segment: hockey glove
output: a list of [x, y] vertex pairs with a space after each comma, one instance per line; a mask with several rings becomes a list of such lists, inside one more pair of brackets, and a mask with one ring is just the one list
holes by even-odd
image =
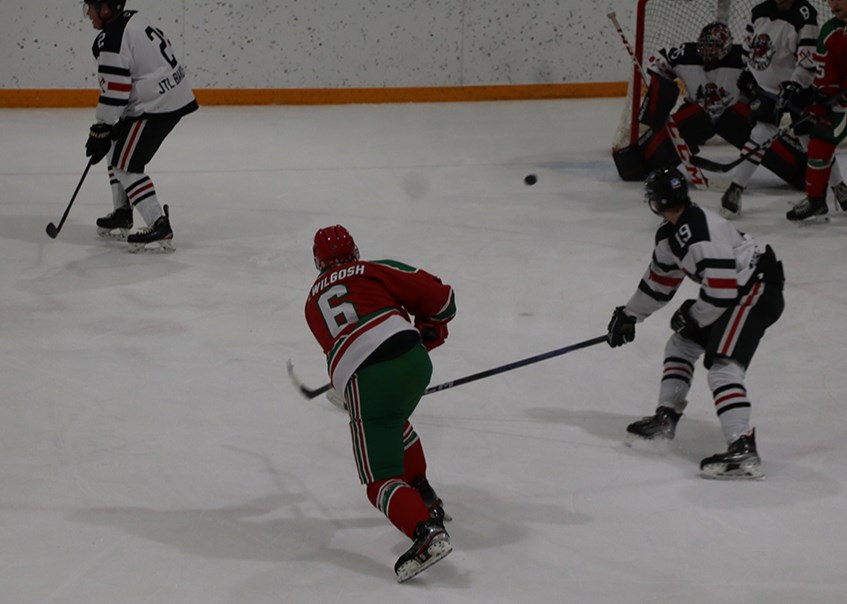
[[86, 143], [86, 156], [91, 158], [91, 164], [98, 164], [110, 151], [112, 144], [111, 136], [112, 126], [102, 123], [98, 123], [91, 126], [88, 140]]
[[708, 338], [708, 327], [700, 327], [690, 315], [690, 310], [697, 300], [691, 299], [685, 301], [673, 315], [670, 324], [672, 330], [682, 337], [686, 339], [694, 342], [705, 349]]
[[636, 318], [626, 312], [624, 306], [619, 306], [615, 308], [607, 329], [607, 343], [614, 348], [633, 341], [635, 337], [635, 328]]
[[780, 84], [777, 106], [780, 111], [785, 111], [798, 112], [802, 111], [803, 90], [799, 83], [792, 81], [785, 81]]
[[743, 70], [739, 76], [737, 81], [737, 85], [741, 93], [751, 99], [757, 98], [760, 94], [760, 88], [755, 78], [749, 70]]
[[415, 319], [415, 326], [421, 334], [421, 342], [428, 352], [443, 344], [448, 336], [448, 329], [446, 323], [438, 322], [427, 319]]

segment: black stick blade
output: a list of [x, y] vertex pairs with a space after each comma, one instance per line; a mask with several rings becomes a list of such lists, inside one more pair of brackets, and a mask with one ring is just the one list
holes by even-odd
[[55, 224], [51, 222], [47, 225], [46, 229], [46, 233], [51, 239], [55, 239], [58, 235], [59, 231]]

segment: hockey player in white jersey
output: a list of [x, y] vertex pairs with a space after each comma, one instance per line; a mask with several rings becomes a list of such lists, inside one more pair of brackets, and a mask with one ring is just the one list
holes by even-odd
[[[98, 234], [104, 237], [126, 239], [130, 251], [139, 251], [149, 244], [157, 244], [166, 250], [171, 250], [173, 234], [167, 213], [160, 203], [153, 182], [145, 172], [145, 168], [166, 138], [182, 117], [198, 108], [192, 89], [167, 37], [161, 30], [135, 11], [124, 9], [125, 0], [84, 0], [85, 14], [99, 32], [91, 49], [97, 62], [100, 94], [96, 112], [96, 123], [91, 127], [85, 153], [94, 165], [108, 156], [108, 174], [113, 197], [114, 211], [97, 220]], [[133, 224], [133, 209], [137, 210], [148, 227], [130, 234]]]
[[[613, 155], [617, 169], [623, 180], [643, 182], [651, 170], [670, 165], [679, 165], [680, 159], [665, 127], [669, 117], [673, 119], [687, 144], [695, 154], [706, 141], [717, 134], [738, 148], [746, 142], [750, 130], [749, 107], [740, 101], [737, 80], [744, 67], [741, 44], [734, 44], [729, 27], [725, 23], [713, 22], [703, 27], [696, 41], [686, 42], [674, 47], [661, 48], [649, 59], [647, 70], [651, 77], [638, 117], [639, 122], [649, 127], [635, 144], [616, 150]], [[680, 92], [678, 81], [686, 94], [682, 103], [674, 112]]]
[[753, 428], [750, 423], [751, 404], [745, 383], [747, 369], [766, 330], [779, 319], [784, 308], [782, 266], [770, 246], [763, 246], [738, 231], [723, 218], [692, 203], [684, 175], [677, 168], [665, 168], [652, 173], [647, 179], [646, 196], [650, 209], [664, 219], [656, 234], [652, 259], [635, 292], [626, 304], [615, 309], [608, 327], [608, 344], [614, 348], [634, 340], [636, 323], [644, 320], [670, 302], [686, 276], [700, 285], [698, 298], [684, 301], [671, 319], [672, 334], [666, 345], [656, 413], [628, 426], [628, 442], [669, 440], [674, 438], [677, 423], [685, 410], [696, 363], [703, 354], [709, 386], [728, 450], [701, 460], [701, 472], [707, 478], [758, 478], [763, 476]]
[[[729, 189], [722, 195], [721, 214], [730, 219], [741, 212], [741, 195], [761, 162], [767, 166], [768, 157], [779, 157], [790, 166], [787, 170], [794, 174], [795, 187], [802, 190], [805, 186], [806, 154], [810, 124], [795, 131], [800, 140], [785, 137], [774, 142], [786, 147], [777, 151], [761, 145], [777, 133], [783, 112], [803, 105], [804, 91], [811, 85], [814, 75], [815, 65], [813, 57], [819, 32], [817, 10], [806, 0], [765, 0], [752, 9], [743, 44], [748, 67], [741, 75], [738, 82], [740, 91], [750, 98], [754, 123], [749, 139], [741, 153], [755, 152], [735, 169]], [[847, 202], [847, 188], [836, 163], [832, 170], [829, 182], [837, 198]], [[801, 116], [794, 110], [792, 118], [797, 120]]]

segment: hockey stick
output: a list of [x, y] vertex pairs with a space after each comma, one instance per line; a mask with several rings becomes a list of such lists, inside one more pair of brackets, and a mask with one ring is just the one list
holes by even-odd
[[82, 185], [92, 165], [93, 165], [90, 159], [85, 169], [61, 219], [57, 227], [52, 221], [47, 225], [46, 230], [47, 235], [52, 239], [55, 239], [58, 235], [64, 223]]
[[[727, 163], [721, 163], [699, 156], [692, 156], [692, 163], [703, 169], [713, 172], [723, 173], [728, 172], [748, 159], [764, 148], [768, 148], [778, 140], [791, 133], [799, 126], [811, 122], [819, 123], [818, 117], [811, 113], [806, 113], [796, 121], [785, 127], [778, 130], [776, 134], [746, 151], [741, 153], [737, 159]], [[844, 89], [837, 94], [829, 98], [824, 106], [828, 107], [833, 104], [842, 100], [847, 96], [847, 89]]]
[[[530, 357], [480, 372], [427, 388], [424, 392], [425, 395], [455, 387], [542, 361], [580, 349], [585, 348], [607, 341], [607, 336], [603, 335], [568, 346]], [[294, 373], [292, 361], [288, 359], [287, 366], [288, 374], [294, 384], [305, 398], [310, 400], [330, 390], [332, 384], [326, 384], [316, 389], [310, 389], [301, 382]]]
[[[693, 155], [689, 147], [681, 135], [674, 119], [671, 115], [664, 126], [684, 166], [690, 175], [692, 183], [695, 187], [707, 189], [710, 183], [698, 166], [693, 163]], [[629, 42], [616, 17], [616, 13], [612, 11], [606, 15], [611, 20], [634, 64], [639, 71], [644, 82], [649, 82], [649, 77]]]

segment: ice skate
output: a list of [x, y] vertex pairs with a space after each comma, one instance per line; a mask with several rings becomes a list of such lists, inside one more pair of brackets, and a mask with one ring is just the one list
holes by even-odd
[[682, 415], [667, 406], [659, 406], [654, 415], [645, 417], [627, 426], [627, 432], [625, 443], [629, 447], [654, 453], [660, 453], [665, 451], [668, 444], [675, 436], [676, 426]]
[[720, 213], [724, 218], [731, 219], [740, 216], [741, 210], [741, 194], [744, 189], [740, 186], [733, 182], [721, 197], [721, 204]]
[[452, 517], [444, 511], [442, 501], [423, 475], [413, 481], [411, 485], [414, 489], [418, 491], [430, 512], [432, 518], [443, 521], [452, 521]]
[[700, 465], [702, 477], [717, 479], [759, 479], [764, 478], [761, 468], [761, 460], [757, 452], [755, 437], [755, 430], [751, 430], [749, 434], [744, 434], [729, 445], [727, 452], [713, 455], [702, 460]]
[[832, 189], [837, 206], [843, 211], [847, 211], [847, 184], [842, 182], [832, 187]]
[[165, 251], [175, 251], [172, 244], [173, 234], [166, 211], [166, 214], [157, 219], [152, 226], [141, 230], [128, 236], [127, 241], [130, 253], [136, 253], [145, 250], [148, 244], [158, 244]]
[[97, 219], [96, 222], [98, 236], [105, 239], [111, 239], [125, 241], [129, 233], [133, 226], [133, 212], [131, 206], [123, 206], [104, 216]]
[[790, 221], [796, 223], [804, 223], [811, 224], [817, 222], [828, 222], [826, 215], [828, 212], [828, 208], [825, 197], [817, 197], [813, 198], [806, 198], [798, 203], [790, 210], [786, 214], [786, 218]]
[[432, 519], [419, 523], [415, 530], [413, 544], [397, 561], [394, 567], [398, 582], [405, 582], [431, 566], [448, 555], [452, 550], [449, 536], [440, 520]]

